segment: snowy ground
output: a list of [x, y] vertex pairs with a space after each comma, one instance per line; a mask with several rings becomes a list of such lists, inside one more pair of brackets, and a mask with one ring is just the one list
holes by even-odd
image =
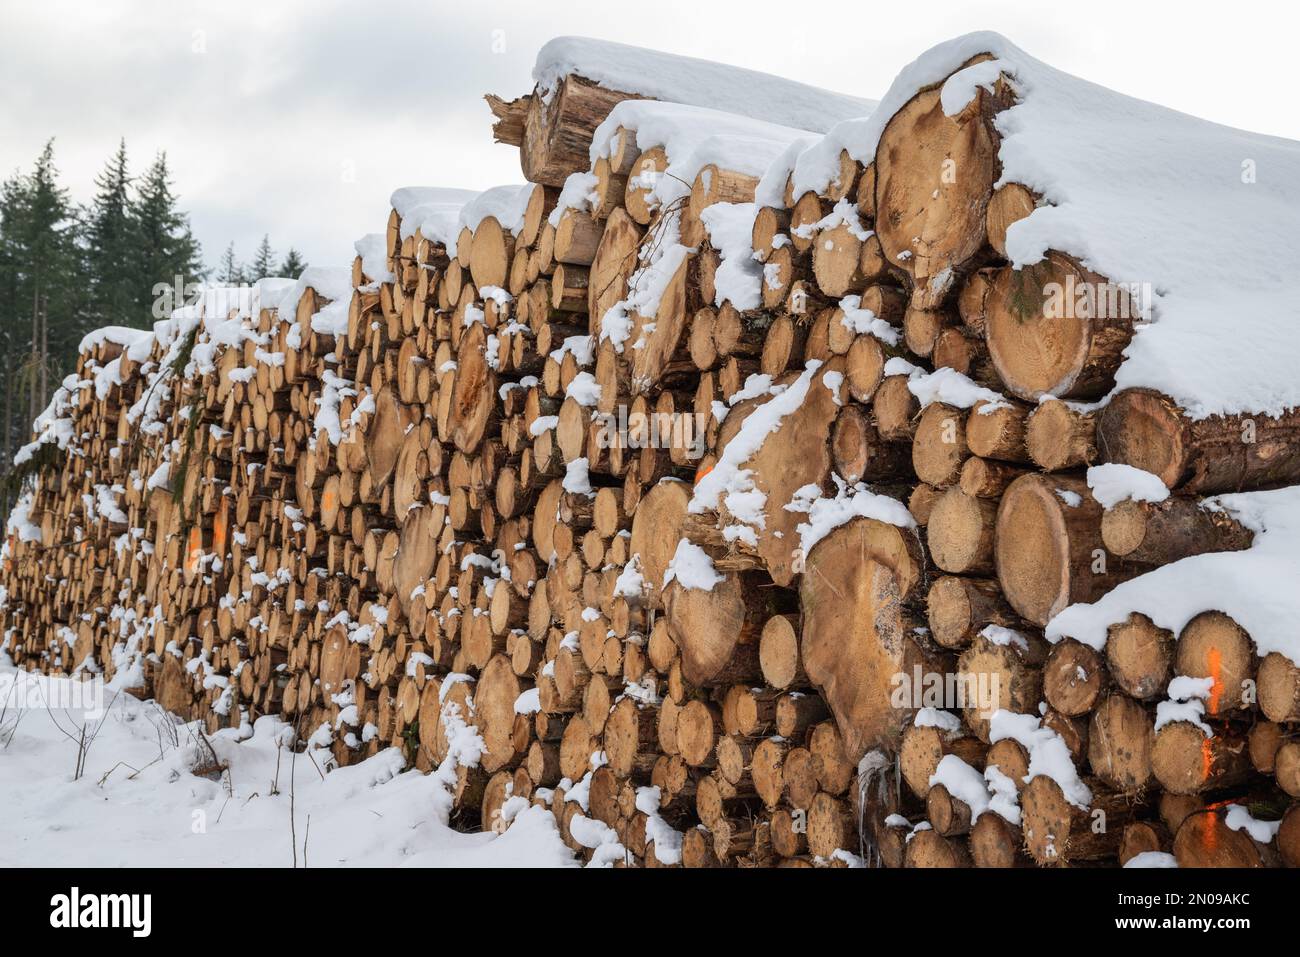
[[[277, 719], [263, 718], [241, 732], [230, 730], [206, 737], [211, 753], [194, 725], [182, 724], [149, 702], [107, 691], [105, 715], [96, 725], [81, 707], [46, 707], [44, 703], [70, 704], [71, 680], [26, 675], [0, 654], [0, 866], [90, 866], [293, 867], [296, 836], [298, 866], [522, 866], [556, 866], [576, 863], [574, 856], [560, 841], [551, 814], [535, 807], [522, 811], [505, 835], [459, 833], [445, 824], [446, 795], [436, 776], [401, 771], [403, 760], [396, 750], [385, 751], [358, 765], [322, 773], [328, 751], [293, 753], [278, 744], [290, 729]], [[92, 735], [80, 777], [76, 776], [82, 726]], [[200, 777], [190, 771], [213, 765], [213, 755], [227, 770]]]

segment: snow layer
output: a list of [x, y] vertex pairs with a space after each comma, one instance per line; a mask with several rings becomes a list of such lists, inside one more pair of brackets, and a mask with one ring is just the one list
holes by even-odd
[[401, 219], [400, 238], [407, 239], [418, 231], [429, 241], [445, 246], [453, 246], [459, 232], [459, 222], [461, 209], [477, 196], [478, 192], [451, 188], [423, 187], [401, 187], [390, 196], [390, 203]]
[[675, 55], [617, 43], [570, 36], [553, 38], [539, 50], [532, 76], [544, 95], [552, 93], [562, 78], [576, 74], [610, 89], [683, 104], [705, 106], [756, 119], [823, 132], [845, 119], [870, 113], [876, 102], [827, 91], [769, 74], [695, 58]]
[[1294, 625], [1300, 614], [1300, 592], [1294, 585], [1300, 578], [1300, 487], [1276, 490], [1225, 495], [1207, 500], [1206, 507], [1223, 509], [1255, 533], [1252, 547], [1244, 551], [1212, 553], [1192, 556], [1159, 568], [1121, 584], [1094, 603], [1070, 605], [1049, 622], [1044, 633], [1050, 642], [1069, 636], [1099, 650], [1105, 647], [1108, 625], [1125, 620], [1131, 612], [1141, 612], [1158, 626], [1178, 634], [1195, 615], [1210, 609], [1228, 614], [1249, 633], [1260, 656], [1276, 651], [1300, 665], [1300, 635]]
[[1160, 502], [1169, 497], [1169, 490], [1158, 476], [1132, 466], [1118, 463], [1109, 463], [1090, 467], [1087, 471], [1087, 483], [1095, 500], [1105, 508], [1110, 509], [1121, 501], [1130, 500], [1138, 502]]
[[[551, 813], [538, 807], [519, 810], [505, 834], [456, 832], [442, 813], [445, 783], [437, 775], [403, 770], [404, 760], [398, 749], [387, 749], [358, 764], [326, 772], [329, 749], [313, 747], [295, 757], [284, 746], [293, 729], [271, 716], [208, 736], [215, 756], [228, 770], [219, 776], [195, 776], [190, 770], [212, 762], [195, 723], [185, 724], [148, 703], [108, 690], [103, 701], [109, 708], [88, 751], [84, 776], [73, 781], [78, 745], [64, 736], [87, 720], [80, 708], [10, 707], [2, 728], [14, 739], [0, 754], [0, 807], [0, 866], [115, 867], [291, 867], [294, 862], [289, 813], [293, 800], [299, 866], [348, 866], [571, 866], [578, 863], [560, 840]], [[31, 694], [30, 688], [13, 688], [14, 681], [36, 686], [49, 702], [71, 702], [72, 680], [20, 674], [0, 655], [0, 702]]]
[[780, 205], [787, 176], [793, 174], [795, 195], [826, 188], [838, 173], [842, 149], [863, 164], [871, 160], [886, 123], [920, 89], [942, 82], [971, 57], [987, 52], [998, 59], [966, 68], [944, 82], [941, 98], [946, 111], [956, 111], [1001, 71], [1011, 78], [1019, 102], [996, 117], [1004, 182], [1019, 182], [1038, 192], [1046, 202], [1008, 230], [1008, 257], [1018, 267], [1038, 262], [1050, 248], [1073, 255], [1114, 283], [1133, 283], [1150, 290], [1148, 322], [1140, 323], [1117, 375], [1117, 388], [1147, 386], [1173, 396], [1195, 419], [1216, 414], [1277, 413], [1300, 406], [1300, 378], [1292, 374], [1300, 360], [1300, 250], [1300, 192], [1300, 143], [1232, 129], [1117, 93], [1059, 71], [1030, 56], [999, 34], [977, 31], [930, 48], [900, 72], [872, 114], [843, 121], [792, 157], [783, 156], [764, 173], [757, 197], [759, 204]]
[[758, 308], [761, 303], [762, 266], [753, 258], [752, 231], [758, 208], [754, 203], [716, 203], [703, 210], [700, 219], [708, 233], [712, 246], [720, 252], [721, 261], [714, 276], [715, 288], [714, 304], [720, 306], [729, 300], [736, 310], [744, 311]]

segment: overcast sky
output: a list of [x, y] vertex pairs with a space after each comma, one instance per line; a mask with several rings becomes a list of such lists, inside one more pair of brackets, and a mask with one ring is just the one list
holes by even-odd
[[534, 54], [549, 37], [567, 34], [594, 36], [732, 63], [864, 97], [879, 98], [900, 68], [935, 43], [975, 29], [994, 29], [1058, 68], [1136, 96], [1237, 127], [1300, 139], [1300, 110], [1295, 109], [1294, 39], [1259, 2], [1225, 11], [1221, 4], [1125, 2], [872, 3], [805, 0], [774, 2], [554, 0], [532, 3], [377, 0], [342, 2], [147, 0], [0, 0], [0, 176], [29, 166], [46, 139], [55, 136], [57, 161], [75, 200], [89, 199], [93, 177], [124, 135], [136, 172], [165, 148], [180, 196], [211, 265], [231, 239], [246, 260], [264, 232], [280, 254], [291, 244], [321, 266], [350, 262], [352, 239], [384, 228], [389, 194], [403, 184], [479, 188], [521, 180], [515, 149], [492, 144], [485, 91], [513, 97], [528, 90]]

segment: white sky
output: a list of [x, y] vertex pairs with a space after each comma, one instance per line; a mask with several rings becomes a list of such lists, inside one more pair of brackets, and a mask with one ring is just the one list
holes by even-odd
[[89, 199], [93, 177], [124, 135], [135, 171], [142, 171], [158, 149], [167, 149], [178, 193], [211, 264], [232, 238], [245, 261], [265, 232], [281, 255], [290, 243], [321, 266], [351, 262], [351, 240], [384, 227], [391, 190], [408, 184], [480, 188], [521, 180], [515, 149], [492, 144], [485, 91], [511, 97], [527, 91], [535, 52], [549, 37], [566, 34], [593, 36], [742, 65], [856, 95], [879, 99], [898, 70], [934, 43], [977, 29], [997, 29], [1040, 60], [1114, 89], [1233, 126], [1300, 139], [1300, 110], [1295, 109], [1295, 6], [1254, 2], [1235, 10], [1207, 3], [1133, 0], [883, 3], [822, 0], [723, 2], [704, 0], [546, 0], [529, 3], [428, 0], [205, 2], [197, 0], [0, 0], [0, 176], [29, 166], [48, 136], [56, 137], [56, 159], [75, 200]]

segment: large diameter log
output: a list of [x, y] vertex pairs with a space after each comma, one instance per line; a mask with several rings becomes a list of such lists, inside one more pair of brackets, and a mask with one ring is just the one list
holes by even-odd
[[702, 686], [727, 678], [733, 680], [751, 680], [758, 677], [758, 640], [767, 615], [766, 598], [749, 577], [736, 573], [728, 573], [709, 590], [685, 587], [675, 578], [664, 591], [664, 603], [671, 635], [680, 650], [683, 676], [691, 685]]
[[940, 84], [917, 94], [891, 118], [880, 138], [875, 158], [876, 184], [876, 228], [886, 259], [911, 276], [915, 305], [925, 309], [937, 307], [980, 251], [986, 240], [986, 213], [998, 169], [998, 138], [993, 126], [993, 115], [1010, 101], [1002, 84], [997, 85], [995, 94], [981, 88], [964, 108], [951, 117], [944, 111]]
[[910, 531], [868, 519], [857, 519], [832, 531], [810, 551], [800, 586], [803, 615], [801, 646], [804, 669], [829, 706], [842, 735], [847, 759], [855, 764], [868, 749], [896, 745], [912, 709], [893, 706], [898, 674], [911, 675], [915, 669], [932, 670], [931, 664], [913, 638], [911, 620], [903, 604], [912, 597], [922, 578], [918, 544]]
[[487, 433], [494, 414], [496, 399], [496, 376], [489, 362], [486, 326], [481, 323], [474, 323], [462, 334], [456, 360], [457, 365], [452, 393], [450, 422], [452, 440], [461, 452], [470, 453], [475, 451]]
[[[520, 163], [526, 181], [560, 187], [571, 173], [588, 170], [590, 162], [589, 152], [594, 131], [618, 102], [639, 97], [603, 87], [580, 76], [570, 75], [561, 80], [547, 98], [535, 91], [528, 101], [520, 147]], [[512, 128], [513, 122], [505, 126]]]
[[643, 229], [634, 221], [623, 207], [619, 206], [608, 217], [591, 265], [587, 290], [589, 334], [599, 335], [603, 318], [608, 311], [627, 295], [627, 281], [638, 266], [637, 252], [642, 239]]
[[375, 411], [369, 422], [365, 439], [367, 461], [374, 481], [379, 485], [386, 483], [396, 464], [405, 435], [406, 418], [394, 388], [386, 387], [379, 392], [375, 399]]
[[[625, 355], [630, 355], [632, 389], [635, 394], [652, 394], [662, 378], [673, 366], [674, 359], [686, 342], [685, 332], [689, 323], [687, 305], [689, 256], [684, 256], [664, 288], [654, 316], [634, 315], [629, 341], [625, 347]], [[644, 241], [653, 243], [660, 240], [654, 230]], [[680, 367], [693, 366], [687, 357]]]
[[1193, 420], [1168, 397], [1146, 389], [1129, 389], [1117, 394], [1099, 414], [1097, 422], [1098, 445], [1107, 461], [1130, 465], [1155, 474], [1170, 488], [1199, 494], [1232, 491], [1300, 481], [1300, 411], [1292, 411], [1275, 418], [1264, 414], [1219, 416]]
[[646, 493], [637, 506], [633, 521], [629, 553], [639, 564], [645, 590], [641, 597], [648, 607], [656, 609], [663, 607], [662, 594], [665, 575], [669, 564], [676, 552], [691, 495], [689, 486], [677, 480], [665, 480], [658, 483]]
[[1111, 588], [1137, 573], [1137, 567], [1106, 555], [1100, 534], [1101, 507], [1092, 497], [1085, 481], [1077, 477], [1027, 474], [1015, 480], [1003, 494], [997, 518], [995, 555], [999, 582], [1009, 603], [1024, 619], [1041, 626], [1070, 604], [1094, 601]]
[[1031, 402], [1047, 394], [1063, 398], [1096, 399], [1109, 391], [1139, 315], [1138, 308], [1125, 291], [1080, 266], [1073, 258], [1051, 251], [1041, 262], [1017, 268], [1007, 266], [997, 272], [984, 299], [984, 329], [991, 359], [1007, 391]]
[[483, 670], [475, 688], [474, 703], [478, 729], [484, 740], [485, 748], [481, 760], [485, 770], [492, 772], [512, 764], [520, 755], [516, 748], [518, 742], [514, 733], [516, 719], [515, 704], [520, 692], [520, 685], [506, 654], [494, 655]]
[[1157, 503], [1138, 502], [1127, 500], [1117, 503], [1102, 518], [1101, 530], [1103, 542], [1113, 555], [1152, 565], [1164, 565], [1192, 555], [1214, 552], [1242, 550], [1250, 547], [1254, 534], [1221, 509], [1206, 509], [1198, 499], [1176, 496]]
[[756, 550], [776, 585], [789, 586], [798, 572], [800, 558], [798, 525], [807, 521], [807, 514], [785, 508], [797, 490], [809, 485], [824, 487], [828, 482], [832, 463], [830, 440], [840, 410], [843, 360], [837, 357], [812, 373], [805, 398], [797, 407], [782, 418], [778, 426], [764, 438], [759, 449], [740, 466], [751, 471], [754, 487], [766, 496], [763, 506], [764, 524], [757, 534]]

